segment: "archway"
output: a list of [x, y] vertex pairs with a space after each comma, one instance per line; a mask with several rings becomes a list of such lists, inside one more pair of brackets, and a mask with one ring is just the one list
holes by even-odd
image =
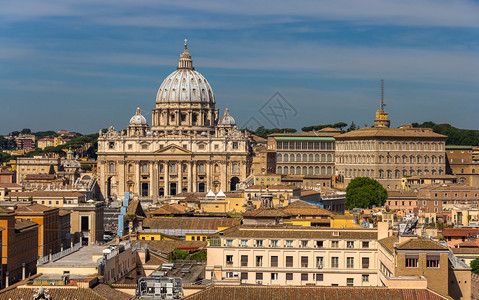
[[237, 185], [240, 181], [238, 177], [232, 177], [231, 179], [230, 190], [232, 191], [236, 190], [236, 187]]
[[164, 196], [165, 196], [164, 192], [164, 188], [159, 188], [159, 196], [163, 197]]
[[198, 192], [205, 192], [205, 183], [199, 183], [198, 188]]
[[106, 193], [107, 195], [106, 196], [108, 200], [111, 200], [111, 185], [112, 177], [109, 177], [106, 182], [106, 189], [107, 193]]

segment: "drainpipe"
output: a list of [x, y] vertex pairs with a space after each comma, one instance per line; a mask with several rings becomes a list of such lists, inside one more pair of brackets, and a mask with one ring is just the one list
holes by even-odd
[[26, 271], [26, 267], [25, 263], [22, 263], [22, 279], [23, 281], [26, 277], [25, 276]]

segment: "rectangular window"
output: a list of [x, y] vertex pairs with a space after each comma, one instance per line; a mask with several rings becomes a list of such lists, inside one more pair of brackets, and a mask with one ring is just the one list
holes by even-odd
[[363, 257], [362, 260], [362, 268], [366, 268], [365, 269], [369, 268], [369, 257]]
[[301, 241], [301, 246], [304, 247], [308, 247], [308, 241]]
[[286, 267], [293, 267], [293, 256], [286, 256]]
[[352, 257], [347, 257], [347, 266], [345, 267], [350, 268], [354, 268], [354, 258]]
[[347, 241], [347, 248], [354, 248], [354, 241]]
[[324, 275], [322, 274], [316, 274], [316, 281], [323, 281], [324, 279]]
[[301, 273], [301, 281], [308, 281], [308, 273]]
[[233, 240], [226, 240], [226, 246], [230, 247], [233, 246]]
[[271, 256], [271, 267], [278, 267], [278, 256]]
[[261, 267], [263, 264], [263, 256], [256, 256], [256, 267]]
[[338, 268], [339, 266], [339, 257], [331, 257], [331, 268]]
[[318, 248], [322, 248], [323, 246], [323, 241], [316, 241], [316, 247]]
[[238, 142], [233, 142], [233, 149], [238, 149]]
[[256, 280], [263, 280], [263, 273], [256, 273]]
[[271, 273], [271, 280], [278, 280], [279, 276], [278, 277], [278, 273]]
[[293, 280], [293, 273], [286, 273], [286, 280], [289, 281]]
[[369, 241], [363, 241], [362, 244], [362, 248], [369, 248]]
[[339, 246], [339, 241], [332, 241], [331, 243], [331, 247], [334, 248], [338, 248]]
[[247, 267], [248, 265], [248, 256], [246, 255], [241, 255], [241, 266], [243, 266]]
[[227, 265], [229, 265], [233, 264], [233, 255], [226, 255], [226, 261]]
[[440, 255], [427, 255], [427, 268], [439, 268]]
[[286, 247], [293, 247], [293, 241], [291, 240], [287, 240], [286, 243]]
[[369, 282], [369, 275], [362, 275], [362, 281], [365, 282]]
[[263, 245], [263, 240], [256, 240], [255, 243], [256, 247], [262, 247]]
[[248, 245], [248, 240], [241, 240], [241, 246], [243, 247], [247, 247]]
[[301, 267], [306, 268], [308, 267], [308, 257], [306, 256], [301, 256]]
[[246, 272], [242, 272], [240, 276], [241, 276], [241, 280], [248, 280], [248, 273]]
[[347, 278], [347, 286], [354, 286], [354, 278]]
[[271, 240], [270, 243], [271, 247], [278, 247], [278, 240]]
[[406, 255], [405, 264], [406, 268], [417, 268], [418, 264], [418, 255]]
[[316, 267], [319, 268], [323, 268], [324, 264], [324, 258], [322, 257], [316, 257]]

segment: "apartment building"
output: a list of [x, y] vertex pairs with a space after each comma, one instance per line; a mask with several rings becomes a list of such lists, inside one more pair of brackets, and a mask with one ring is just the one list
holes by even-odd
[[377, 269], [377, 230], [360, 228], [349, 228], [345, 229], [331, 228], [319, 228], [292, 226], [236, 226], [218, 233], [211, 238], [207, 251], [208, 257], [206, 269], [206, 278], [218, 281], [235, 281], [245, 284], [280, 285], [354, 286], [378, 286]]

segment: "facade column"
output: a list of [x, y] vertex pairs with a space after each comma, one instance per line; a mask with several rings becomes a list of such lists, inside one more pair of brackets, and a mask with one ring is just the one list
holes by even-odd
[[150, 173], [150, 194], [152, 197], [154, 202], [155, 201], [158, 199], [158, 176], [157, 178], [158, 170], [157, 172], [158, 167], [158, 163], [159, 162], [155, 161], [151, 164]]
[[187, 165], [188, 174], [187, 175], [188, 181], [187, 190], [188, 192], [192, 192], [192, 163], [190, 160]]
[[196, 192], [198, 191], [197, 176], [197, 162], [193, 160], [192, 165], [193, 173], [192, 171], [193, 177], [193, 184], [191, 193], [192, 192]]
[[164, 167], [164, 193], [165, 197], [170, 194], [169, 191], [169, 170], [169, 166], [168, 162], [165, 162]]
[[118, 197], [123, 200], [124, 196], [125, 189], [126, 183], [126, 178], [127, 178], [125, 170], [126, 161], [124, 160], [120, 161], [119, 160], [118, 167], [118, 182], [119, 180], [118, 189]]
[[221, 175], [221, 188], [223, 192], [226, 192], [228, 189], [227, 185], [228, 167], [228, 160], [224, 159], [222, 162], [221, 167], [222, 170]]
[[182, 173], [183, 161], [179, 160], [181, 161], [178, 161], [178, 175], [177, 194], [181, 193], [182, 191]]
[[139, 161], [136, 162], [137, 178], [137, 188], [138, 196], [141, 197], [141, 166], [140, 168], [141, 162]]
[[205, 163], [206, 181], [206, 192], [208, 192], [211, 188], [211, 171], [210, 167], [211, 165], [210, 161], [206, 161]]

